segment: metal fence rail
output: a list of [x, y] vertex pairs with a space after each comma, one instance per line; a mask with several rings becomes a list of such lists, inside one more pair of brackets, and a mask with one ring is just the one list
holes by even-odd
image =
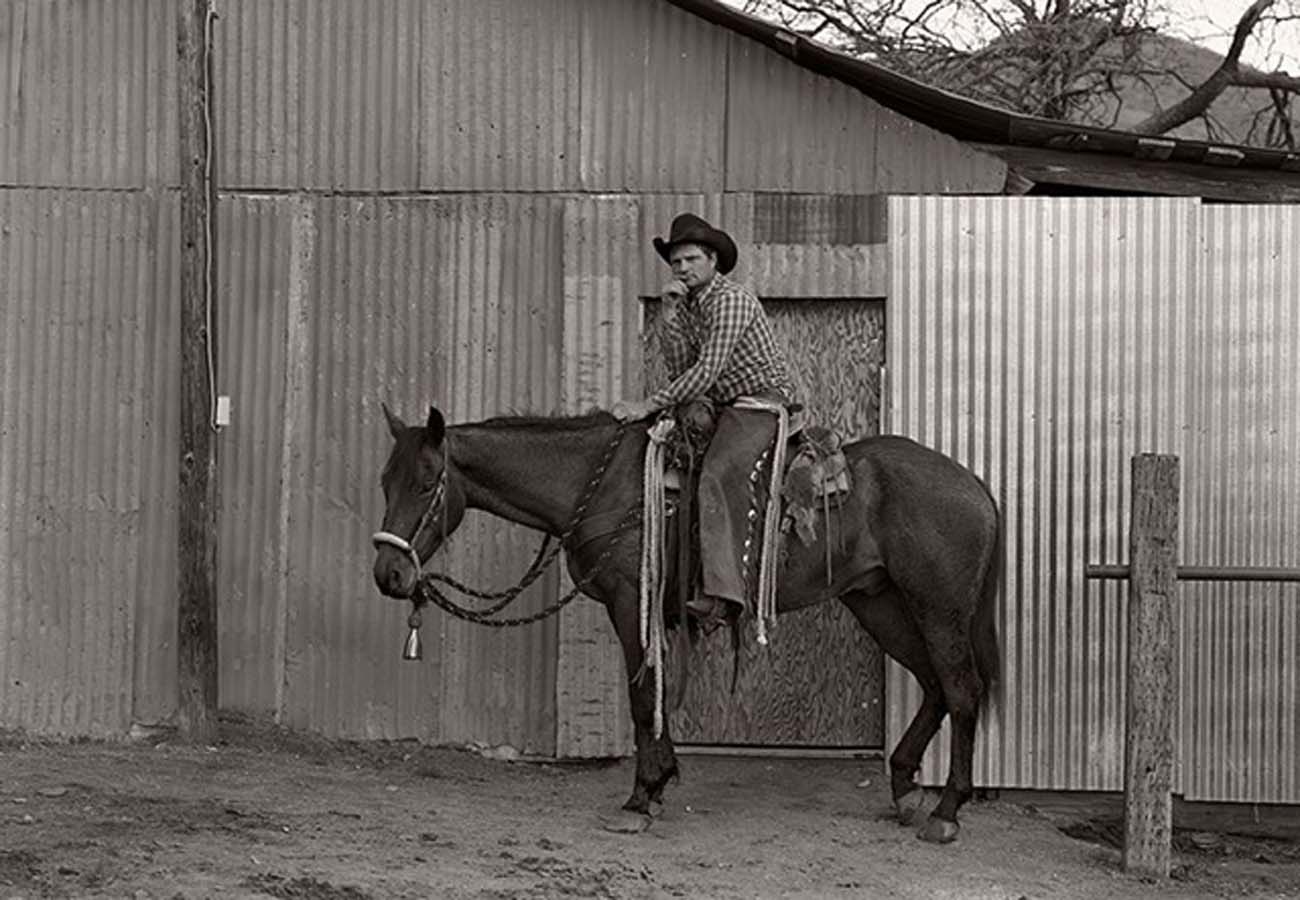
[[1174, 735], [1176, 698], [1175, 627], [1178, 580], [1210, 581], [1300, 582], [1300, 567], [1188, 566], [1177, 565], [1179, 514], [1179, 457], [1170, 455], [1142, 454], [1132, 457], [1132, 493], [1129, 545], [1131, 564], [1085, 564], [1086, 579], [1128, 579], [1128, 655], [1126, 667], [1124, 869], [1134, 873], [1163, 878], [1169, 875], [1172, 839], [1172, 787], [1175, 753]]
[[[1205, 566], [1176, 566], [1175, 577], [1181, 581], [1288, 582], [1300, 582], [1300, 568], [1292, 567]], [[1085, 566], [1085, 578], [1121, 580], [1130, 578], [1130, 566], [1121, 564], [1090, 564]]]

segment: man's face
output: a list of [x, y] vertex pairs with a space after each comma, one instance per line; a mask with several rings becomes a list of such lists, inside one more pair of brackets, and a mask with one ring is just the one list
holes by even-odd
[[710, 249], [694, 243], [682, 243], [673, 247], [670, 252], [669, 259], [673, 274], [686, 285], [688, 289], [693, 290], [705, 285], [713, 278], [717, 270], [716, 254]]

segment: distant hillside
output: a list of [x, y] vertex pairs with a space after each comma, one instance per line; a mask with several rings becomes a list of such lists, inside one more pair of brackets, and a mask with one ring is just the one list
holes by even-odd
[[[1195, 86], [1201, 83], [1221, 64], [1222, 55], [1182, 39], [1159, 34], [1129, 39], [1136, 48], [1137, 67], [1146, 73], [1143, 78], [1119, 75], [1114, 78], [1115, 94], [1099, 93], [1092, 95], [1086, 109], [1074, 111], [1070, 120], [1085, 124], [1126, 129], [1185, 98]], [[979, 62], [959, 55], [905, 54], [878, 61], [910, 76], [996, 106], [1016, 101], [1002, 99], [1021, 96], [1021, 85], [1034, 78], [1040, 64], [1033, 61], [1045, 52], [1043, 41], [1026, 31], [1008, 36], [986, 47]], [[1257, 89], [1227, 88], [1208, 110], [1212, 125], [1198, 117], [1171, 132], [1175, 136], [1241, 144], [1265, 145], [1272, 100], [1267, 92]], [[1118, 38], [1100, 50], [1099, 57], [1112, 57], [1115, 69], [1124, 68], [1125, 45]], [[1086, 45], [1088, 22], [1078, 22], [1077, 44]], [[1071, 43], [1069, 36], [1057, 35], [1062, 45]], [[1293, 104], [1296, 116], [1300, 118], [1300, 104]], [[1035, 114], [1036, 109], [1012, 109]]]
[[[1173, 75], [1147, 75], [1145, 84], [1131, 78], [1116, 78], [1116, 84], [1123, 101], [1115, 126], [1122, 129], [1133, 126], [1157, 111], [1171, 106], [1186, 97], [1191, 90], [1187, 85], [1199, 85], [1218, 67], [1223, 58], [1220, 54], [1178, 38], [1156, 35], [1143, 39], [1140, 54], [1146, 69], [1177, 73], [1186, 84]], [[1229, 87], [1208, 110], [1217, 131], [1210, 133], [1205, 122], [1198, 118], [1170, 132], [1175, 136], [1245, 144], [1263, 144], [1272, 102], [1267, 91]], [[1108, 122], [1115, 111], [1114, 100], [1105, 104], [1104, 117]], [[1267, 112], [1256, 118], [1261, 109]]]

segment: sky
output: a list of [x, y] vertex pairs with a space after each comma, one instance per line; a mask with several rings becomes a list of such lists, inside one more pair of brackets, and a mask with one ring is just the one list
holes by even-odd
[[[1230, 45], [1232, 32], [1242, 13], [1249, 6], [1250, 0], [1167, 0], [1170, 10], [1183, 21], [1172, 23], [1173, 33], [1224, 54]], [[1244, 62], [1261, 69], [1274, 70], [1280, 67], [1300, 77], [1300, 20], [1272, 26], [1268, 30], [1273, 42], [1271, 47], [1254, 40], [1249, 42], [1243, 54]], [[1300, 16], [1300, 3], [1294, 3], [1294, 11]], [[1278, 6], [1286, 5], [1287, 0], [1280, 0]]]

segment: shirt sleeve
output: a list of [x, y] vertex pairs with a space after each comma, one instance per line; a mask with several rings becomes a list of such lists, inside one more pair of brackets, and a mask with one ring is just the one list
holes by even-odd
[[689, 341], [681, 312], [672, 318], [661, 317], [658, 321], [658, 333], [660, 349], [664, 359], [670, 379], [678, 377], [689, 365]]
[[696, 361], [667, 385], [647, 398], [652, 411], [670, 407], [702, 395], [714, 384], [757, 311], [742, 290], [728, 290], [720, 293], [706, 316], [707, 335]]

